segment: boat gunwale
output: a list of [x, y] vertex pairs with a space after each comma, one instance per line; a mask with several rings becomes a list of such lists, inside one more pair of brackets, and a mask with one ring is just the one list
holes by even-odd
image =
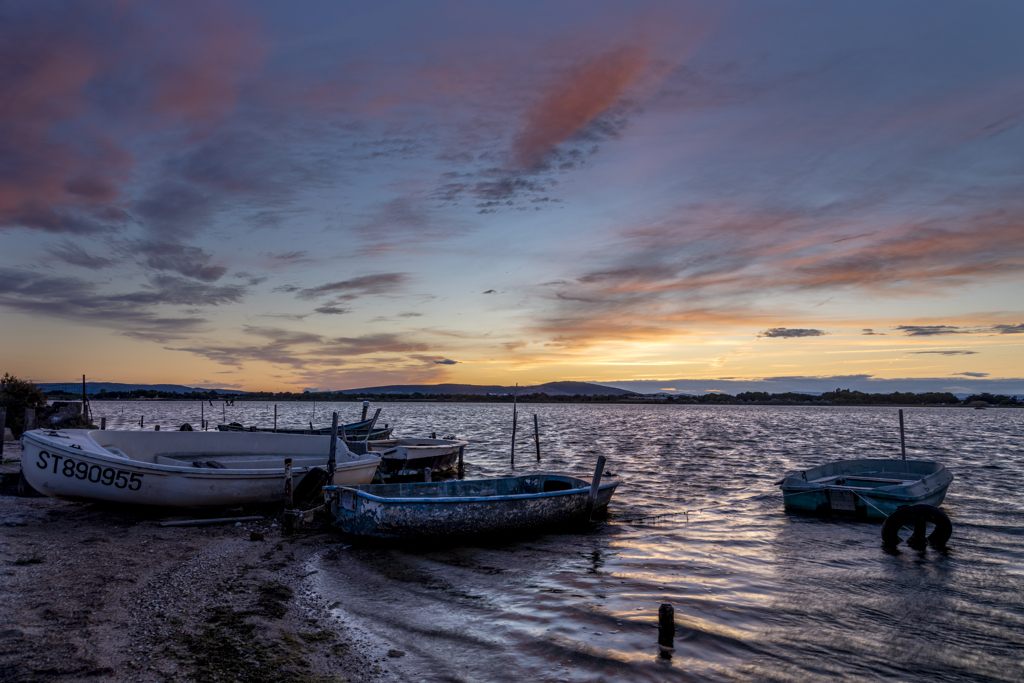
[[[324, 489], [329, 492], [347, 490], [353, 491], [358, 496], [377, 503], [395, 504], [450, 503], [481, 502], [501, 502], [542, 498], [550, 498], [590, 491], [588, 486], [557, 491], [526, 494], [512, 494], [497, 496], [470, 496], [404, 497], [387, 497], [379, 496], [363, 491], [351, 486], [328, 486]], [[621, 483], [621, 479], [615, 477], [613, 480], [599, 485], [599, 490], [616, 487]]]

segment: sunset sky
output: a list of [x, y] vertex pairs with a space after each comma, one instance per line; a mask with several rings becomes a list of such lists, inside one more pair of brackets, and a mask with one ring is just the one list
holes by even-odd
[[1024, 4], [1017, 2], [354, 2], [174, 2], [9, 0], [0, 5], [0, 371], [44, 382], [89, 380], [269, 390], [341, 389], [400, 383], [534, 384], [562, 379], [698, 393], [761, 380], [774, 391], [831, 389], [899, 379], [891, 388], [1024, 391]]

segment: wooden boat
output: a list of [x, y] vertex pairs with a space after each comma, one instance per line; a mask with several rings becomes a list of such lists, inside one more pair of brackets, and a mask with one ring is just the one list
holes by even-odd
[[430, 468], [433, 473], [448, 471], [457, 467], [459, 451], [468, 445], [468, 441], [452, 439], [410, 438], [397, 438], [399, 439], [374, 440], [368, 441], [368, 449], [382, 458], [382, 470], [385, 474], [393, 476], [411, 476], [419, 474], [426, 468]]
[[[35, 490], [54, 498], [190, 508], [232, 506], [243, 504], [281, 502], [284, 498], [284, 459], [293, 460], [293, 480], [296, 486], [311, 468], [327, 466], [330, 437], [275, 434], [171, 431], [41, 430], [26, 431], [23, 439], [22, 470], [24, 478]], [[335, 485], [368, 484], [372, 479], [380, 461], [376, 454], [356, 455], [337, 440]]]
[[[331, 426], [306, 429], [302, 428], [280, 428], [276, 429], [263, 427], [246, 427], [239, 423], [217, 424], [217, 431], [244, 432], [254, 431], [287, 434], [294, 434], [331, 435]], [[343, 428], [347, 440], [365, 440], [372, 420], [366, 420], [339, 427], [339, 434]], [[372, 440], [385, 440], [391, 437], [393, 429], [386, 426], [382, 428], [374, 428], [368, 437]]]
[[940, 463], [928, 461], [873, 459], [857, 459], [830, 463], [790, 474], [776, 484], [782, 488], [785, 509], [821, 513], [845, 513], [867, 518], [884, 519], [901, 507], [917, 504], [940, 505], [953, 478], [952, 474]]
[[[514, 534], [558, 529], [588, 522], [586, 509], [591, 483], [582, 479], [561, 475], [537, 474], [524, 476], [479, 480], [452, 480], [443, 482], [387, 484], [325, 488], [333, 523], [340, 531], [363, 537], [383, 539], [449, 539], [486, 534]], [[594, 510], [605, 510], [620, 480], [606, 475], [600, 484]]]

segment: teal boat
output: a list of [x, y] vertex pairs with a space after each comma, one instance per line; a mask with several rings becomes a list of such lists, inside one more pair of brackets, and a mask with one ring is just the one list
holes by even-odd
[[[500, 537], [540, 531], [552, 531], [586, 524], [589, 520], [587, 506], [591, 482], [564, 475], [541, 474], [481, 480], [455, 480], [435, 482], [324, 487], [334, 526], [345, 533], [374, 539], [457, 539], [488, 534]], [[594, 513], [606, 509], [619, 482], [617, 478], [606, 475], [601, 482], [593, 509]]]
[[808, 512], [848, 514], [863, 518], [884, 519], [901, 507], [918, 504], [940, 506], [954, 476], [940, 463], [927, 461], [876, 459], [858, 459], [830, 463], [789, 474], [777, 483], [782, 489], [785, 509]]

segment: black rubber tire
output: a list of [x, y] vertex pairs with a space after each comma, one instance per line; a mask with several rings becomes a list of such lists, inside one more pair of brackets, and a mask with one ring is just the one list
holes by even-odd
[[952, 533], [952, 525], [950, 520], [943, 511], [934, 506], [923, 504], [918, 504], [899, 508], [884, 521], [881, 532], [883, 545], [889, 547], [894, 547], [902, 541], [898, 533], [902, 527], [921, 521], [933, 524], [935, 528], [926, 540], [934, 547], [944, 548]]

